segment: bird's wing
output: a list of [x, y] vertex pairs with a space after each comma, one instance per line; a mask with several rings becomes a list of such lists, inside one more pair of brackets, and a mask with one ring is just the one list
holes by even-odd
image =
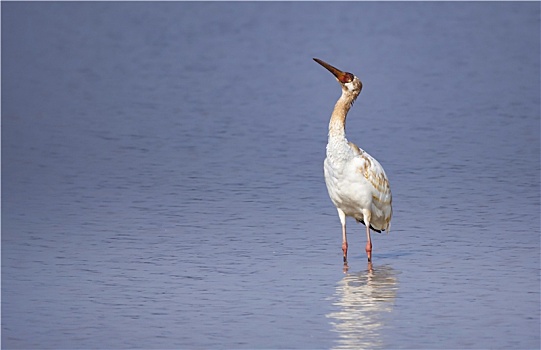
[[388, 179], [383, 168], [379, 162], [374, 158], [354, 144], [350, 142], [349, 145], [355, 155], [355, 165], [357, 169], [372, 187], [372, 193], [373, 203], [379, 212], [380, 213], [373, 213], [383, 218], [384, 224], [382, 229], [387, 229], [389, 225], [392, 213], [392, 195]]
[[348, 144], [355, 155], [358, 156], [360, 155], [365, 152], [358, 147], [358, 146], [351, 142], [348, 142]]
[[359, 163], [358, 170], [373, 187], [379, 194], [380, 199], [384, 199], [388, 195], [390, 200], [390, 188], [389, 183], [387, 177], [383, 168], [378, 161], [365, 152], [362, 152], [358, 157], [360, 161]]

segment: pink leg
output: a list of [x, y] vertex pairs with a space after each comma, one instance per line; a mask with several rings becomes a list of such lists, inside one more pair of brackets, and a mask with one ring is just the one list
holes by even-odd
[[347, 255], [348, 247], [346, 231], [346, 217], [345, 213], [341, 210], [337, 208], [342, 228], [342, 241], [343, 241], [342, 245], [343, 255], [343, 259], [344, 265], [347, 265]]
[[371, 212], [367, 210], [363, 211], [364, 220], [366, 227], [367, 243], [365, 249], [368, 258], [368, 262], [372, 262], [372, 245], [371, 241], [370, 230]]
[[343, 256], [343, 260], [344, 264], [347, 264], [347, 257], [348, 245], [347, 241], [344, 241], [342, 244]]
[[372, 246], [370, 234], [370, 226], [368, 223], [366, 228], [367, 236], [367, 243], [365, 249], [368, 258], [368, 262], [371, 262], [372, 258]]

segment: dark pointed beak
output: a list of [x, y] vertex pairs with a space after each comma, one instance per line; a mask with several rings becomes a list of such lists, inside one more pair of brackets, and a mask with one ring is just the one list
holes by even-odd
[[341, 82], [347, 82], [349, 77], [347, 72], [344, 72], [329, 64], [317, 58], [313, 58], [314, 60], [315, 61], [324, 67], [328, 70]]

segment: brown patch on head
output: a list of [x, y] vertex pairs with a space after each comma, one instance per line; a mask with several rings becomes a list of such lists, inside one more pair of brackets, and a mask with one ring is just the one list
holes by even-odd
[[340, 82], [346, 84], [344, 83], [348, 83], [352, 81], [353, 81], [354, 77], [353, 74], [352, 74], [348, 72], [344, 72], [344, 73], [338, 76], [337, 77], [337, 78]]

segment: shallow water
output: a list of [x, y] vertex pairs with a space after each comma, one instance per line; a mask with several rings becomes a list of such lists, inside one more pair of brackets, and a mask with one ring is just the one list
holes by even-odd
[[[539, 348], [540, 118], [539, 3], [8, 3], [2, 2], [2, 347], [16, 348]], [[366, 264], [363, 227], [349, 221], [350, 270], [342, 273], [340, 226], [336, 212], [327, 196], [322, 173], [328, 118], [340, 89], [330, 74], [311, 60], [317, 56], [360, 77], [365, 87], [348, 118], [348, 137], [376, 157], [386, 169], [393, 191], [394, 216], [391, 234], [374, 234], [374, 265]]]

